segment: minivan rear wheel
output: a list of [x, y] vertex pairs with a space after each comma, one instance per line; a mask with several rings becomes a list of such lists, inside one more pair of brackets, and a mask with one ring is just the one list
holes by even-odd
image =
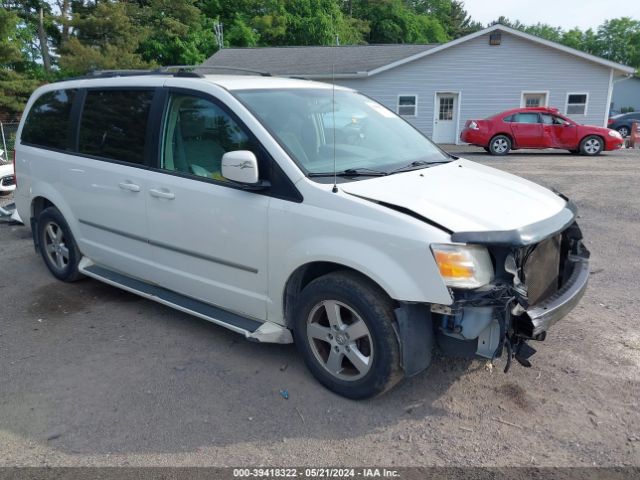
[[40, 252], [45, 263], [48, 268], [53, 275], [60, 280], [68, 282], [72, 282], [84, 277], [77, 269], [81, 256], [75, 240], [67, 223], [58, 209], [54, 207], [49, 207], [41, 212], [38, 218], [37, 225], [38, 240]]
[[337, 271], [318, 278], [305, 287], [299, 297], [295, 310], [294, 337], [298, 349], [301, 353], [308, 368], [318, 381], [331, 390], [343, 396], [354, 399], [368, 398], [382, 393], [393, 387], [402, 377], [399, 345], [393, 326], [394, 318], [392, 301], [381, 289], [364, 277], [350, 271]]

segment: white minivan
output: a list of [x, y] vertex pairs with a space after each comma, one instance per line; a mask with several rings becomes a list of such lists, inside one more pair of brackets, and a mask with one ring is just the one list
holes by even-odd
[[295, 343], [313, 375], [328, 388], [349, 398], [364, 398], [384, 392], [400, 380], [428, 368], [434, 348], [451, 356], [506, 358], [506, 370], [514, 359], [526, 366], [535, 350], [526, 342], [544, 339], [548, 328], [575, 307], [587, 287], [589, 254], [583, 245], [574, 205], [565, 197], [523, 179], [445, 153], [403, 119], [375, 101], [350, 89], [302, 80], [246, 75], [208, 75], [183, 70], [141, 73], [111, 72], [42, 86], [31, 96], [20, 124], [16, 146], [16, 204], [20, 217], [30, 224], [36, 249], [53, 275], [64, 282], [88, 276], [218, 324], [259, 342]]

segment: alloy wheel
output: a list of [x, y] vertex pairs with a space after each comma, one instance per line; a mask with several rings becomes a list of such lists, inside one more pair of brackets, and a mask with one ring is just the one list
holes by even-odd
[[352, 381], [357, 380], [365, 376], [371, 368], [374, 354], [372, 336], [364, 320], [350, 307], [343, 303], [333, 300], [325, 300], [316, 305], [309, 314], [307, 321], [307, 335], [310, 347], [316, 359], [331, 375], [342, 380]]
[[508, 143], [506, 139], [502, 138], [499, 138], [493, 141], [493, 150], [497, 153], [503, 153], [507, 151], [508, 147]]
[[45, 242], [44, 248], [50, 264], [59, 270], [64, 270], [69, 264], [69, 250], [65, 242], [64, 234], [61, 228], [57, 223], [50, 221], [45, 227], [44, 244]]
[[595, 138], [589, 138], [584, 144], [584, 149], [586, 153], [591, 154], [595, 154], [599, 152], [601, 147], [601, 144], [599, 140]]

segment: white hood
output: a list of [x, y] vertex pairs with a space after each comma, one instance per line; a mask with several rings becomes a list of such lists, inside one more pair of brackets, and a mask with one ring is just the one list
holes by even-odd
[[4, 164], [0, 163], [0, 177], [3, 177], [7, 175], [12, 175], [14, 172], [13, 164], [12, 163]]
[[364, 198], [406, 208], [454, 232], [471, 231], [500, 231], [517, 229], [552, 217], [563, 209], [567, 202], [549, 190], [519, 177], [466, 160], [461, 159], [450, 163], [388, 176], [342, 184], [341, 189], [346, 192]]

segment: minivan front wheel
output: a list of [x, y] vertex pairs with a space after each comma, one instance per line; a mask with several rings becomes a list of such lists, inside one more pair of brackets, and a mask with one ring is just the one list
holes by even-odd
[[60, 280], [70, 282], [76, 281], [84, 276], [79, 272], [78, 267], [81, 256], [72, 234], [64, 218], [57, 208], [50, 207], [42, 211], [38, 218], [37, 225], [38, 241], [41, 254], [46, 265], [52, 274]]
[[294, 335], [296, 344], [312, 374], [327, 388], [343, 396], [354, 399], [361, 399], [380, 394], [389, 389], [402, 378], [399, 344], [393, 327], [394, 316], [392, 301], [377, 286], [365, 278], [352, 272], [338, 271], [318, 278], [305, 287], [299, 297], [295, 311]]

